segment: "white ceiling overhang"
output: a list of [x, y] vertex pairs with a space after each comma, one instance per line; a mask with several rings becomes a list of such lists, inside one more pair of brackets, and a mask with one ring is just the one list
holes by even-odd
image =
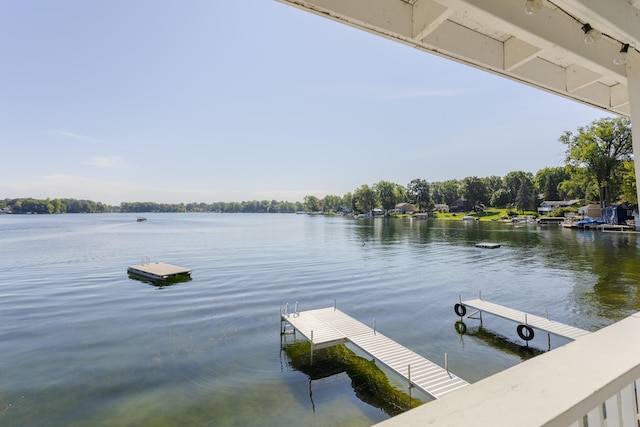
[[[536, 13], [529, 15], [524, 12], [525, 0], [277, 0], [317, 14], [417, 48], [435, 54], [466, 64], [623, 116], [630, 116], [630, 107], [626, 65], [614, 63], [614, 58], [618, 55], [623, 44], [630, 44], [629, 51], [634, 54], [640, 46], [640, 0], [542, 0], [542, 8]], [[587, 23], [604, 35], [593, 44], [585, 44], [583, 26]]]

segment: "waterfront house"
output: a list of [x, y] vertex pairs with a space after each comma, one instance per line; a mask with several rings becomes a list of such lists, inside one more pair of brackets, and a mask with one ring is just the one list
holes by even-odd
[[452, 212], [468, 212], [472, 210], [473, 209], [473, 205], [471, 201], [465, 199], [465, 198], [461, 198], [457, 200], [452, 204], [451, 203], [450, 210]]
[[549, 215], [553, 211], [562, 208], [576, 207], [579, 202], [576, 198], [572, 200], [552, 201], [546, 201], [548, 200], [543, 201], [537, 209], [538, 215]]
[[413, 204], [407, 203], [400, 203], [395, 206], [395, 211], [401, 214], [411, 214], [417, 211], [417, 209]]
[[585, 217], [594, 218], [601, 218], [602, 210], [601, 206], [599, 205], [593, 204], [589, 204], [578, 208], [578, 215]]
[[449, 212], [449, 206], [446, 204], [435, 204], [433, 210], [435, 212]]

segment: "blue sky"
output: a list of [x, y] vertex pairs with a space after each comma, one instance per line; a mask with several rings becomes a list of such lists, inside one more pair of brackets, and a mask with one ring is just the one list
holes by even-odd
[[574, 131], [607, 113], [373, 35], [270, 0], [95, 0], [23, 0], [0, 2], [0, 133], [1, 161], [0, 199], [19, 197], [83, 198], [110, 204], [126, 201], [151, 201], [167, 203], [260, 200], [301, 201], [305, 195], [343, 194], [384, 179], [403, 185], [417, 177], [431, 182], [475, 176], [503, 175], [516, 170], [532, 171], [563, 164], [563, 146], [557, 140], [565, 130]]

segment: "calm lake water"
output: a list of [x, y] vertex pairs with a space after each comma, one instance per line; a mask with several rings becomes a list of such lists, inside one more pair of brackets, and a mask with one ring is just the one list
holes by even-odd
[[[549, 318], [594, 331], [640, 310], [640, 239], [635, 235], [532, 226], [518, 227], [499, 223], [398, 219], [353, 220], [341, 217], [254, 214], [149, 214], [141, 224], [130, 214], [0, 215], [0, 344], [0, 426], [274, 426], [367, 426], [390, 417], [387, 413], [358, 399], [345, 372], [313, 380], [296, 368], [281, 347], [279, 309], [289, 302], [291, 309], [297, 300], [301, 310], [333, 306], [335, 298], [339, 309], [368, 325], [376, 318], [377, 330], [442, 366], [447, 352], [451, 371], [472, 383], [521, 362], [524, 357], [500, 340], [487, 339], [474, 320], [467, 320], [467, 334], [457, 334], [453, 306], [458, 300], [478, 297], [542, 316], [548, 310]], [[193, 268], [193, 280], [160, 288], [128, 277], [125, 269], [144, 258]], [[484, 327], [493, 338], [503, 336], [520, 344], [513, 324], [485, 314]], [[547, 335], [538, 334], [530, 345], [545, 351], [549, 345]], [[500, 249], [477, 249], [473, 244], [484, 241], [502, 244]], [[552, 349], [568, 342], [552, 336]]]

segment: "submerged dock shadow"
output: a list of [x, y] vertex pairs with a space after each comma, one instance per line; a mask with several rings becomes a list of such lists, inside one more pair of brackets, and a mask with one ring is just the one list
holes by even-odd
[[413, 397], [410, 404], [408, 395], [392, 386], [384, 372], [379, 368], [373, 360], [369, 360], [358, 355], [343, 344], [314, 350], [312, 358], [310, 343], [303, 341], [282, 345], [282, 349], [286, 354], [292, 368], [307, 375], [311, 381], [325, 378], [345, 372], [351, 380], [351, 385], [356, 395], [360, 400], [381, 410], [390, 416], [395, 416], [411, 408], [421, 405], [423, 402]]
[[192, 281], [192, 276], [178, 276], [172, 277], [165, 279], [153, 279], [142, 277], [128, 272], [129, 279], [148, 284], [160, 289], [168, 287], [180, 283], [188, 282]]
[[479, 339], [483, 341], [492, 347], [497, 349], [505, 353], [520, 357], [524, 361], [532, 358], [541, 354], [546, 353], [546, 351], [533, 347], [524, 345], [517, 341], [512, 340], [502, 335], [479, 326], [471, 328], [467, 328], [466, 324], [461, 321], [457, 321], [454, 325], [455, 330], [461, 337], [467, 335]]

